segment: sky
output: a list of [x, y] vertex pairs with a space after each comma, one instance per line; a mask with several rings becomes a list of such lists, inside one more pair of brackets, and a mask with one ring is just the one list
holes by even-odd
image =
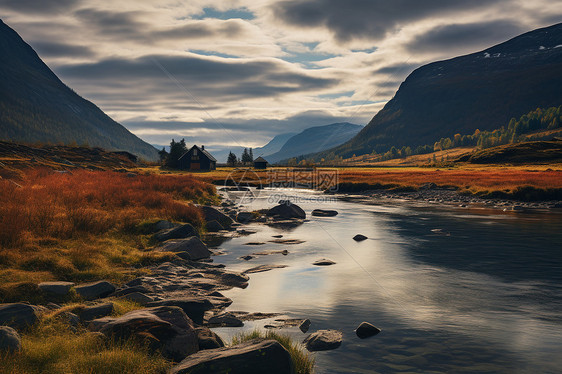
[[562, 0], [337, 0], [118, 0], [0, 0], [0, 18], [19, 33], [62, 80], [82, 96], [92, 101], [114, 119], [151, 144], [169, 144], [170, 140], [185, 138], [188, 144], [204, 144], [209, 150], [240, 146], [261, 147], [277, 134], [300, 131], [308, 127], [343, 122], [365, 125], [393, 96], [402, 81], [416, 68], [427, 63], [481, 50], [530, 30], [562, 22]]

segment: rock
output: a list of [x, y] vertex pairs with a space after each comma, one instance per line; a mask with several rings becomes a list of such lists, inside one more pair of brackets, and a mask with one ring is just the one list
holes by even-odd
[[10, 304], [0, 304], [0, 325], [4, 325], [12, 327], [18, 329], [27, 327], [33, 325], [38, 319], [38, 308], [34, 306], [28, 304], [18, 303], [12, 303]]
[[170, 374], [203, 373], [255, 374], [261, 373], [276, 374], [289, 374], [293, 372], [293, 364], [289, 353], [279, 342], [272, 340], [265, 340], [255, 339], [235, 346], [201, 351], [188, 357], [179, 364], [172, 368]]
[[225, 229], [218, 221], [214, 220], [206, 223], [206, 228], [208, 232], [217, 232]]
[[203, 259], [210, 258], [211, 253], [206, 246], [198, 237], [192, 236], [191, 238], [185, 239], [170, 240], [165, 242], [163, 245], [155, 249], [156, 251], [169, 252], [174, 252], [180, 257], [187, 260], [195, 261]]
[[105, 297], [111, 294], [116, 290], [115, 286], [110, 283], [106, 281], [99, 281], [92, 283], [79, 285], [75, 287], [76, 292], [83, 298], [86, 300], [93, 300]]
[[373, 325], [367, 322], [362, 322], [357, 328], [355, 331], [357, 336], [362, 339], [364, 339], [378, 334], [381, 330]]
[[283, 238], [283, 235], [274, 235], [271, 237], [276, 238]]
[[239, 212], [236, 216], [236, 220], [240, 223], [247, 223], [251, 221], [254, 217], [253, 213], [251, 212]]
[[199, 208], [203, 211], [204, 218], [207, 223], [207, 229], [209, 223], [213, 221], [217, 221], [223, 228], [229, 228], [234, 221], [228, 216], [221, 212], [215, 208], [210, 206], [200, 206]]
[[338, 212], [335, 210], [328, 210], [316, 209], [311, 212], [312, 216], [328, 217], [332, 217], [338, 215]]
[[275, 217], [283, 219], [294, 219], [292, 218], [304, 219], [306, 218], [306, 214], [302, 208], [295, 204], [293, 204], [289, 201], [280, 201], [280, 204], [268, 210], [266, 214], [271, 217]]
[[185, 357], [198, 351], [199, 349], [197, 334], [192, 322], [183, 311], [180, 307], [169, 306], [154, 307], [156, 308], [143, 309], [130, 312], [118, 318], [113, 319], [106, 317], [105, 322], [100, 331], [107, 336], [118, 340], [133, 338], [148, 343], [152, 351], [160, 351], [164, 357], [177, 361], [181, 361]]
[[358, 241], [362, 241], [367, 239], [369, 238], [361, 234], [358, 234], [353, 237], [353, 240]]
[[76, 314], [66, 311], [64, 312], [63, 312], [58, 315], [59, 317], [60, 318], [74, 329], [79, 326], [80, 322], [80, 319]]
[[156, 222], [154, 226], [154, 230], [156, 231], [167, 230], [175, 228], [177, 225], [169, 221], [165, 220], [161, 220], [157, 222]]
[[200, 297], [193, 297], [189, 298], [188, 297], [184, 298], [168, 299], [158, 301], [154, 301], [147, 304], [147, 306], [153, 307], [158, 306], [173, 306], [181, 308], [186, 315], [195, 323], [199, 325], [203, 324], [204, 316], [205, 312], [214, 308], [215, 306], [209, 299]]
[[197, 231], [191, 224], [185, 224], [180, 226], [155, 234], [155, 239], [161, 242], [172, 239], [183, 239], [194, 236], [200, 237]]
[[248, 261], [256, 257], [249, 255], [244, 255], [246, 256], [242, 256], [239, 258], [247, 261]]
[[58, 282], [42, 282], [37, 285], [43, 292], [56, 295], [63, 296], [68, 294], [70, 290], [75, 284], [71, 282], [65, 282], [62, 281]]
[[10, 327], [6, 326], [0, 326], [0, 353], [5, 351], [12, 352], [18, 352], [21, 348], [21, 339], [19, 335], [16, 330]]
[[226, 312], [212, 317], [208, 321], [208, 325], [227, 327], [242, 327], [245, 323], [231, 313]]
[[269, 240], [269, 242], [279, 244], [285, 244], [292, 245], [301, 244], [305, 242], [305, 241], [297, 239], [276, 239], [272, 240]]
[[91, 321], [95, 319], [108, 316], [113, 313], [114, 307], [113, 303], [103, 303], [105, 304], [100, 304], [88, 307], [79, 312], [79, 316], [81, 320], [86, 322]]
[[298, 326], [300, 330], [304, 333], [306, 333], [308, 331], [311, 324], [311, 323], [310, 319], [306, 319], [302, 321], [299, 326]]
[[318, 330], [318, 331], [308, 336], [303, 342], [309, 351], [319, 351], [336, 349], [341, 345], [343, 336], [342, 332], [335, 330]]
[[266, 264], [264, 265], [260, 265], [246, 270], [241, 274], [248, 274], [255, 273], [264, 272], [279, 268], [284, 268], [289, 266], [287, 265], [280, 265]]
[[112, 294], [109, 296], [116, 296], [114, 297], [124, 296], [131, 293], [150, 293], [151, 291], [146, 287], [139, 284], [134, 286], [127, 286], [128, 285], [132, 283], [135, 283], [136, 279], [135, 280], [128, 282], [126, 286], [124, 287], [117, 290]]
[[337, 264], [333, 261], [328, 259], [323, 258], [325, 259], [321, 259], [314, 262], [313, 265], [320, 266], [327, 266]]
[[154, 301], [152, 297], [148, 296], [143, 293], [139, 292], [132, 292], [120, 297], [120, 299], [130, 300], [143, 306], [153, 301]]
[[199, 350], [203, 350], [220, 348], [226, 346], [221, 338], [207, 327], [199, 327], [195, 329], [197, 334], [198, 342], [199, 346]]

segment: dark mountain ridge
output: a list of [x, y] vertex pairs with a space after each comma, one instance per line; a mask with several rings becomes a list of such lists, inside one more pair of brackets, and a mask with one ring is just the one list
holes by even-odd
[[520, 116], [539, 107], [559, 106], [562, 102], [562, 23], [529, 32], [480, 52], [428, 64], [417, 69], [406, 78], [395, 95], [361, 132], [348, 142], [329, 151], [346, 158], [354, 154], [360, 155], [374, 151], [379, 153], [388, 151], [391, 147], [414, 146], [431, 144], [443, 137], [452, 137], [455, 133], [472, 134], [476, 129], [493, 130], [507, 124], [511, 118]]
[[101, 147], [108, 150], [122, 150], [127, 151], [147, 160], [154, 160], [158, 158], [157, 150], [131, 133], [121, 125], [113, 120], [91, 102], [79, 96], [59, 79], [39, 57], [35, 51], [12, 29], [0, 20], [0, 140], [5, 140], [23, 143], [38, 143], [87, 144], [93, 147]]

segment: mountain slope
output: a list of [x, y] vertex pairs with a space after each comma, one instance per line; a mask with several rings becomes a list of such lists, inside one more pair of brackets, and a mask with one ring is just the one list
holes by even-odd
[[562, 104], [562, 31], [562, 23], [553, 26], [532, 31], [480, 52], [430, 64], [418, 68], [403, 82], [395, 95], [358, 135], [348, 142], [332, 150], [339, 156], [348, 157], [373, 152], [387, 152], [391, 147], [414, 146], [431, 144], [443, 137], [452, 137], [455, 133], [472, 134], [476, 129], [492, 130], [507, 124], [511, 118], [520, 116], [539, 107], [557, 106]]
[[343, 123], [336, 123], [328, 125], [311, 127], [292, 137], [288, 140], [278, 152], [264, 156], [266, 160], [272, 163], [298, 156], [319, 152], [339, 145], [347, 141], [356, 135], [362, 128], [361, 126], [345, 122]]
[[158, 158], [157, 150], [137, 137], [105, 114], [96, 106], [78, 95], [63, 83], [43, 62], [32, 48], [13, 30], [0, 20], [0, 140], [30, 143], [39, 142], [43, 143], [86, 144], [112, 150], [125, 150], [148, 160], [154, 160]]
[[[267, 144], [262, 147], [253, 148], [253, 152], [254, 158], [265, 155], [274, 153], [280, 150], [287, 140], [297, 133], [286, 133], [284, 134], [280, 134], [271, 139]], [[239, 159], [243, 153], [244, 147], [240, 146], [233, 146], [233, 147], [217, 149], [212, 149], [211, 152], [216, 159], [217, 159], [219, 163], [226, 163], [229, 152], [233, 152]]]

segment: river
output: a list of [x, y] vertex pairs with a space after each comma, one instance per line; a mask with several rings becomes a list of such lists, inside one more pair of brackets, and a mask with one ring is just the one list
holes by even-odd
[[[400, 201], [366, 204], [343, 201], [311, 190], [266, 190], [254, 191], [257, 197], [241, 202], [243, 211], [273, 207], [278, 199], [288, 197], [307, 212], [308, 221], [290, 231], [254, 223], [244, 227], [258, 231], [253, 235], [229, 239], [218, 247], [225, 253], [214, 259], [230, 268], [241, 271], [260, 264], [283, 264], [289, 267], [250, 275], [249, 288], [224, 292], [234, 301], [229, 311], [278, 312], [293, 318], [309, 318], [312, 322], [310, 333], [320, 329], [336, 329], [344, 332], [343, 343], [337, 350], [314, 353], [317, 373], [391, 373], [404, 372], [427, 373], [554, 373], [562, 371], [562, 214], [511, 212], [492, 210], [415, 205]], [[262, 327], [273, 320], [247, 322], [243, 328], [216, 328], [216, 333], [227, 338], [244, 331]], [[383, 330], [376, 336], [361, 341], [353, 331], [364, 320]], [[272, 249], [288, 249], [290, 254], [262, 256], [246, 261], [238, 258], [253, 252]], [[312, 217], [309, 212], [316, 208], [338, 210], [337, 217]], [[299, 239], [305, 243], [293, 245], [270, 243], [273, 235], [283, 235], [283, 239]], [[279, 330], [301, 341], [306, 335], [296, 328], [286, 328]], [[324, 267], [312, 266], [313, 261], [329, 257], [336, 265]], [[351, 238], [358, 233], [366, 235], [368, 240], [356, 242]], [[246, 242], [266, 242], [265, 246], [248, 246]]]

